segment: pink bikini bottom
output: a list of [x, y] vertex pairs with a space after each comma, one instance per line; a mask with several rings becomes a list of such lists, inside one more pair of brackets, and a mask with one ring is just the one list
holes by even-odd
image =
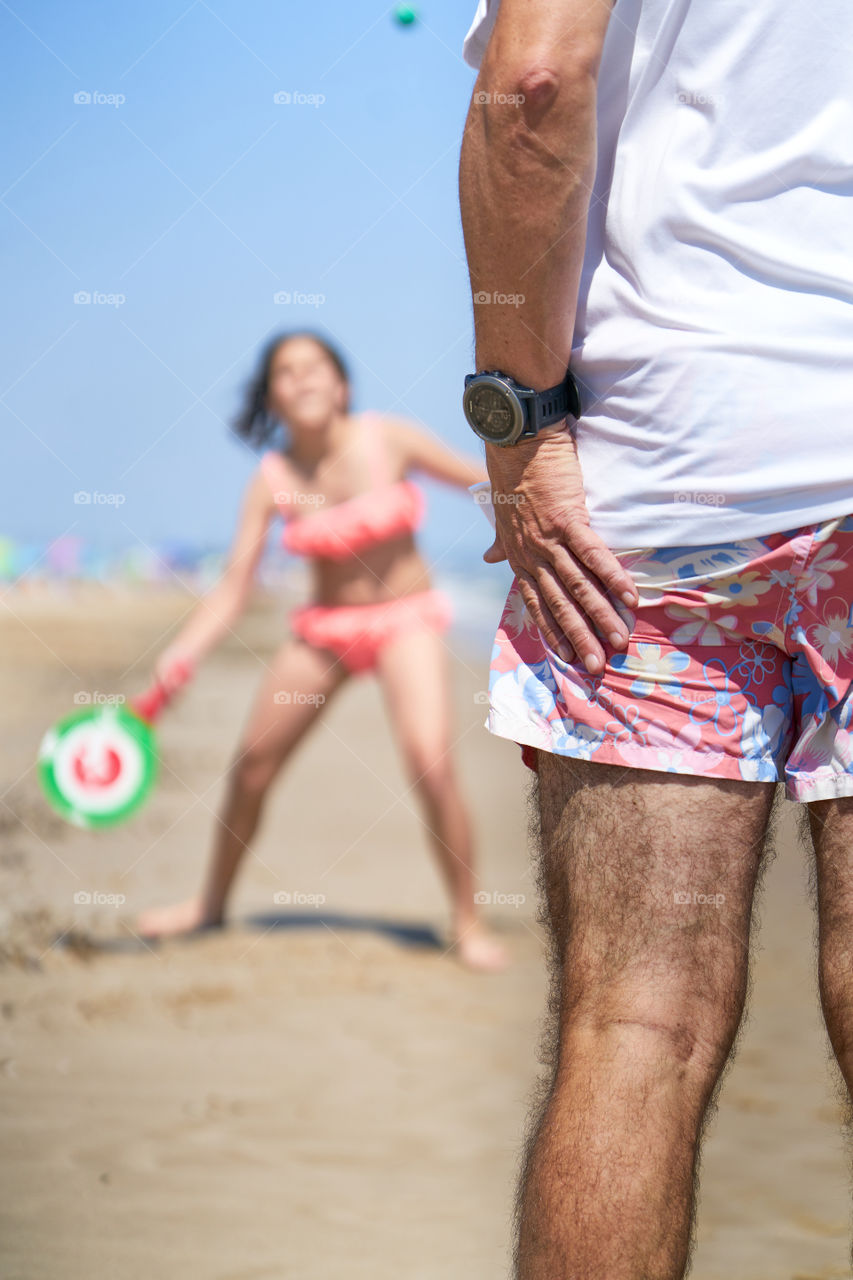
[[453, 614], [451, 602], [447, 594], [437, 588], [377, 603], [341, 606], [303, 605], [291, 611], [290, 624], [292, 632], [312, 645], [330, 649], [352, 674], [365, 673], [375, 667], [379, 652], [386, 643], [411, 630], [425, 628], [441, 633], [449, 627]]

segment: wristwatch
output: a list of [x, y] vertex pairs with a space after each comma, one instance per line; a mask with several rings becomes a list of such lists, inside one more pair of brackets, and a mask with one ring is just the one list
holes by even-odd
[[582, 415], [577, 384], [569, 369], [562, 383], [539, 392], [520, 384], [503, 372], [495, 370], [466, 375], [464, 380], [463, 409], [467, 421], [477, 435], [487, 442], [503, 446], [513, 445], [520, 440], [534, 438], [541, 429], [558, 422], [570, 414], [576, 419]]

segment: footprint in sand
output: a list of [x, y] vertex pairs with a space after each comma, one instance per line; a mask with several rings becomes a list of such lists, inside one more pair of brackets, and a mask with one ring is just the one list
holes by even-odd
[[848, 1269], [831, 1264], [819, 1272], [803, 1273], [795, 1273], [790, 1280], [836, 1280], [836, 1278], [844, 1278], [844, 1280], [849, 1280], [850, 1273]]
[[[841, 1238], [846, 1236], [848, 1231], [848, 1225], [846, 1221], [837, 1220], [833, 1222], [828, 1222], [811, 1214], [803, 1212], [791, 1214], [790, 1221], [795, 1225], [808, 1232], [825, 1237]], [[835, 1274], [833, 1271], [822, 1274]]]
[[90, 1023], [99, 1019], [110, 1020], [122, 1017], [128, 1013], [135, 1003], [134, 998], [130, 993], [122, 991], [116, 991], [85, 999], [81, 999], [76, 1002], [76, 1008], [83, 1018]]
[[840, 1125], [844, 1122], [845, 1114], [844, 1110], [839, 1104], [824, 1104], [815, 1109], [812, 1114], [815, 1118], [823, 1122], [836, 1126]]
[[769, 1100], [752, 1095], [740, 1094], [730, 1098], [729, 1103], [734, 1109], [745, 1112], [769, 1115], [776, 1114], [779, 1110], [779, 1105]]
[[205, 985], [197, 984], [188, 988], [168, 995], [164, 997], [164, 1003], [175, 1012], [182, 1012], [195, 1007], [227, 1003], [236, 1000], [236, 994], [233, 988], [224, 984], [214, 985]]

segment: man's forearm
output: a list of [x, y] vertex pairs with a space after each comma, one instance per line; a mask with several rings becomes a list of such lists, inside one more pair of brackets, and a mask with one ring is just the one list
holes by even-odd
[[542, 390], [561, 381], [569, 364], [577, 296], [586, 238], [586, 222], [595, 172], [597, 62], [578, 56], [535, 58], [490, 47], [481, 67], [466, 124], [460, 159], [461, 214], [474, 304], [477, 370], [499, 368], [523, 383]]
[[[569, 365], [597, 153], [597, 81], [613, 0], [503, 0], [489, 38], [467, 120], [460, 162], [460, 204], [474, 304], [477, 370], [498, 369], [539, 391], [561, 382]], [[628, 643], [628, 630], [613, 601], [636, 606], [636, 587], [622, 564], [592, 528], [573, 436], [559, 424], [506, 448], [486, 442], [485, 459], [496, 504], [496, 538], [483, 557], [489, 564], [507, 558], [525, 607], [543, 639], [569, 663], [577, 656], [590, 673], [601, 672], [607, 660], [602, 637], [620, 649]]]

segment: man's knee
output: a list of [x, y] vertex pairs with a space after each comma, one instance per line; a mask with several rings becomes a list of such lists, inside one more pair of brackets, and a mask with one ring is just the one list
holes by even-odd
[[583, 995], [575, 990], [573, 998], [564, 999], [560, 1027], [561, 1046], [583, 1044], [596, 1047], [598, 1058], [614, 1070], [632, 1075], [675, 1076], [686, 1083], [691, 1081], [704, 1093], [717, 1081], [729, 1057], [743, 1016], [746, 989], [740, 975], [732, 975], [733, 980], [725, 990], [722, 986], [702, 991], [680, 980], [661, 987], [623, 985]]

